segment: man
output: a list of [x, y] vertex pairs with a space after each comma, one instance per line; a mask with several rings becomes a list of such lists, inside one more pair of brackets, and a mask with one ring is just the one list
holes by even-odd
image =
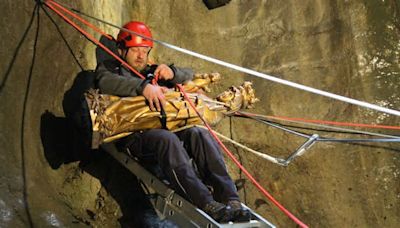
[[[239, 221], [248, 221], [250, 217], [250, 212], [242, 207], [234, 183], [228, 174], [218, 146], [206, 130], [198, 128], [189, 128], [189, 129], [174, 133], [164, 129], [153, 129], [145, 131], [137, 132], [119, 141], [119, 145], [127, 149], [141, 160], [151, 159], [156, 160], [174, 189], [207, 213], [218, 222]], [[117, 41], [118, 53], [128, 64], [143, 75], [154, 75], [158, 80], [158, 85], [151, 84], [151, 78], [143, 80], [125, 67], [115, 60], [108, 60], [99, 64], [96, 70], [96, 83], [101, 93], [119, 96], [133, 96], [144, 95], [152, 111], [161, 111], [166, 102], [164, 95], [165, 87], [172, 87], [176, 84], [191, 80], [193, 76], [192, 70], [163, 64], [159, 65], [148, 65], [148, 56], [153, 46], [153, 41], [122, 30], [118, 34]], [[124, 28], [146, 37], [152, 38], [150, 30], [146, 25], [140, 22], [133, 21], [124, 25]], [[191, 157], [195, 163], [202, 180], [197, 176], [191, 163]], [[214, 197], [206, 185], [212, 185]]]

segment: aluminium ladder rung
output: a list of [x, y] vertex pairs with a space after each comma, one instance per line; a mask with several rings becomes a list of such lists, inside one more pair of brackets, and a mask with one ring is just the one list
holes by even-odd
[[218, 223], [207, 214], [176, 193], [175, 191], [168, 187], [166, 183], [162, 181], [141, 165], [132, 157], [126, 153], [119, 152], [113, 143], [109, 143], [101, 145], [101, 148], [111, 155], [138, 178], [142, 181], [145, 186], [145, 190], [148, 191], [148, 195], [160, 219], [167, 219], [173, 222], [180, 227], [218, 228], [248, 228], [253, 227], [270, 228], [274, 228], [275, 226], [242, 203], [242, 206], [250, 210], [253, 218], [248, 222], [240, 222]]

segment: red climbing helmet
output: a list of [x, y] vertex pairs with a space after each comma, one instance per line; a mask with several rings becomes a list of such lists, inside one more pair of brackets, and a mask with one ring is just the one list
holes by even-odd
[[[153, 41], [133, 34], [123, 30], [120, 30], [117, 39], [118, 46], [121, 48], [138, 47], [153, 47]], [[124, 28], [146, 37], [152, 38], [152, 36], [150, 30], [144, 23], [136, 21], [132, 21], [127, 23], [122, 27]]]

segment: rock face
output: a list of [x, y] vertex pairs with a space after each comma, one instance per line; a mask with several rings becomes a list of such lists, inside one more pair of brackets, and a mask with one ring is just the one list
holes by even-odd
[[[154, 226], [160, 223], [145, 200], [135, 178], [100, 150], [85, 155], [77, 145], [79, 138], [72, 130], [63, 110], [63, 98], [78, 73], [95, 68], [95, 47], [47, 8], [35, 8], [36, 1], [3, 1], [1, 5], [2, 21], [0, 64], [1, 144], [0, 165], [0, 227], [83, 227], [87, 226], [102, 227], [128, 226], [141, 227], [153, 221]], [[62, 1], [72, 7], [118, 25], [132, 19], [143, 21], [149, 25], [155, 38], [185, 48], [235, 64], [320, 89], [399, 110], [400, 60], [400, 6], [397, 0], [379, 1], [329, 1], [325, 0], [283, 1], [231, 1], [228, 5], [209, 11], [201, 1], [122, 1], [99, 0], [95, 1]], [[286, 168], [277, 166], [245, 152], [231, 148], [245, 166], [276, 199], [303, 221], [313, 227], [397, 227], [400, 222], [400, 147], [398, 143], [362, 144], [318, 143]], [[253, 112], [271, 115], [375, 124], [398, 125], [400, 118], [347, 104], [253, 77], [156, 45], [152, 53], [152, 60], [194, 68], [198, 72], [220, 72], [224, 77], [224, 81], [212, 89], [217, 93], [222, 88], [248, 80], [253, 81], [257, 95], [261, 100]], [[245, 120], [233, 118], [222, 123], [217, 130], [251, 147], [275, 156], [286, 157], [302, 143], [305, 139]], [[241, 182], [244, 177], [232, 163], [227, 164], [235, 180], [244, 184], [240, 191], [243, 201], [277, 225], [284, 227], [295, 227], [294, 223], [269, 202], [247, 181]], [[117, 30], [101, 24], [106, 31], [116, 37]], [[380, 130], [380, 132], [399, 135], [399, 131]], [[325, 136], [350, 137], [346, 135], [320, 133]]]

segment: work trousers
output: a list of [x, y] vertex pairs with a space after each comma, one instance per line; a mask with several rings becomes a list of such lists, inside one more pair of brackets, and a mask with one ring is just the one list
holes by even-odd
[[[202, 208], [209, 202], [213, 200], [213, 196], [207, 186], [211, 186], [213, 190], [214, 198], [221, 202], [225, 202], [239, 198], [235, 185], [227, 172], [223, 157], [219, 149], [218, 145], [207, 130], [201, 128], [194, 127], [175, 133], [162, 129], [153, 129], [135, 133], [125, 139], [124, 144], [133, 155], [144, 161], [155, 160], [176, 191], [184, 195], [197, 206]], [[195, 173], [194, 167], [191, 161], [194, 161], [198, 174]]]

